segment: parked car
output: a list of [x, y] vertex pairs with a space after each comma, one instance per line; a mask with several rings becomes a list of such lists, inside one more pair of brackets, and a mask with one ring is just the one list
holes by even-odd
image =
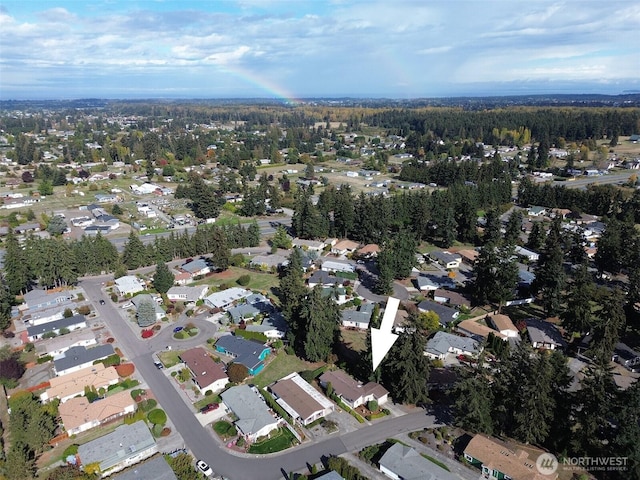
[[183, 327], [182, 326], [178, 326], [173, 329], [174, 334], [175, 333], [177, 333], [183, 330]]
[[102, 299], [99, 301], [100, 305], [105, 305], [105, 301], [106, 300]]
[[217, 403], [211, 403], [200, 409], [200, 412], [204, 414], [208, 413], [215, 410], [219, 408], [219, 404]]
[[154, 361], [154, 365], [159, 369], [163, 369], [164, 367], [164, 365], [159, 361]]
[[208, 477], [212, 475], [213, 473], [212, 469], [211, 468], [207, 463], [201, 460], [198, 460], [196, 464], [198, 470]]

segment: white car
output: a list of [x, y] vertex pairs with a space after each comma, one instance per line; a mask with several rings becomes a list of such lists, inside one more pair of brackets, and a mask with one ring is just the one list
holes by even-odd
[[201, 460], [198, 460], [196, 464], [197, 467], [199, 471], [201, 471], [204, 475], [208, 477], [212, 475], [213, 473], [212, 469], [211, 469], [207, 463]]

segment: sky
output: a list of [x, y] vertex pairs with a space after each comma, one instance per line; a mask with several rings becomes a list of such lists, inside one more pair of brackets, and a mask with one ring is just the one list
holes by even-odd
[[640, 90], [640, 2], [633, 0], [526, 0], [65, 0], [0, 0], [0, 99], [155, 98], [268, 98], [290, 100], [318, 97], [366, 97], [404, 99], [433, 97], [589, 93], [616, 94]]

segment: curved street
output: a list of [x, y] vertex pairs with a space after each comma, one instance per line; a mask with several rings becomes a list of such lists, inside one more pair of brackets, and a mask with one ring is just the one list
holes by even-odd
[[[437, 424], [435, 417], [420, 409], [414, 413], [382, 420], [349, 433], [337, 434], [326, 439], [305, 444], [278, 454], [262, 456], [232, 453], [222, 445], [211, 428], [201, 426], [193, 412], [167, 378], [153, 363], [153, 353], [170, 345], [182, 348], [200, 345], [216, 332], [216, 326], [202, 318], [195, 317], [188, 319], [201, 329], [201, 334], [189, 340], [179, 341], [172, 338], [172, 329], [166, 328], [151, 340], [143, 340], [133, 333], [131, 326], [127, 324], [114, 304], [108, 300], [103, 306], [96, 301], [95, 307], [102, 321], [108, 326], [126, 358], [134, 363], [138, 372], [152, 391], [182, 437], [186, 445], [196, 457], [205, 460], [217, 473], [234, 480], [280, 479], [292, 472], [303, 470], [309, 465], [318, 463], [324, 456], [337, 455], [358, 450], [365, 446], [383, 441], [391, 436], [416, 430]], [[103, 285], [108, 276], [86, 278], [80, 281], [80, 285], [91, 299], [104, 298]]]

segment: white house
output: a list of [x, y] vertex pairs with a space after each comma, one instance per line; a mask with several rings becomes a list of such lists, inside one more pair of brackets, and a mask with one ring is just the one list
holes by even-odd
[[230, 306], [237, 301], [249, 297], [253, 293], [249, 290], [237, 287], [233, 287], [219, 292], [215, 292], [211, 294], [204, 299], [204, 303], [210, 308], [214, 308], [223, 309]]
[[349, 263], [333, 261], [331, 260], [327, 260], [322, 263], [321, 269], [328, 272], [332, 271], [341, 272], [351, 272], [351, 273], [355, 271], [355, 266]]
[[132, 295], [141, 291], [145, 290], [146, 287], [144, 281], [133, 275], [128, 275], [119, 278], [115, 280], [115, 288], [117, 293], [122, 296]]
[[536, 262], [539, 260], [539, 255], [538, 253], [520, 246], [516, 246], [514, 250], [515, 254], [519, 256], [524, 258], [529, 261]]
[[199, 300], [204, 298], [209, 288], [205, 285], [206, 286], [197, 286], [193, 287], [183, 286], [175, 286], [170, 288], [167, 292], [167, 297], [169, 301], [197, 302]]
[[294, 372], [282, 378], [269, 387], [277, 403], [296, 421], [305, 426], [317, 420], [326, 416], [334, 410], [334, 404], [307, 382], [297, 373]]
[[221, 397], [226, 406], [233, 412], [237, 419], [234, 423], [241, 435], [249, 441], [254, 441], [259, 437], [268, 435], [270, 432], [278, 428], [279, 422], [261, 398], [248, 385], [241, 385], [232, 387], [222, 393]]

